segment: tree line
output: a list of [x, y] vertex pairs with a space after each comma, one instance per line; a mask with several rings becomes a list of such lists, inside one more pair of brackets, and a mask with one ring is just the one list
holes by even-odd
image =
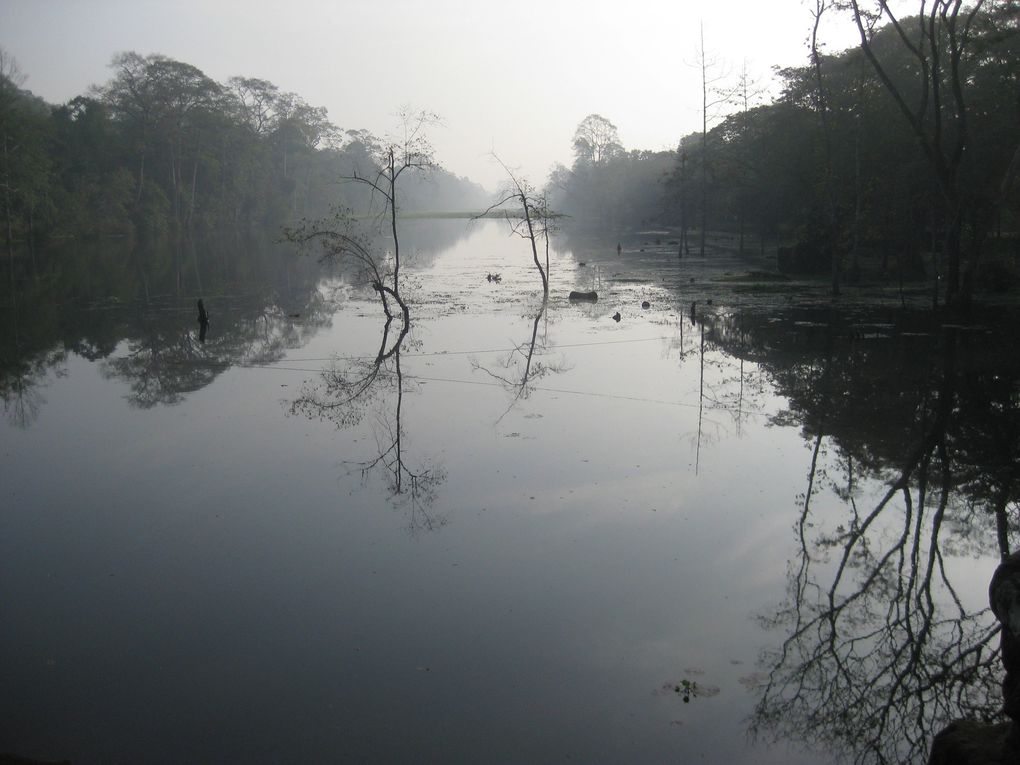
[[[365, 129], [339, 129], [330, 119], [325, 108], [308, 104], [302, 97], [263, 79], [236, 76], [217, 83], [193, 65], [158, 54], [121, 53], [113, 57], [111, 79], [62, 105], [51, 105], [22, 87], [26, 78], [12, 57], [0, 49], [0, 204], [6, 247], [54, 236], [80, 237], [191, 231], [227, 226], [272, 228], [302, 217], [322, 215], [336, 203], [361, 211], [370, 205], [370, 189], [338, 185], [338, 178], [378, 171], [381, 141]], [[402, 205], [405, 211], [475, 210], [489, 202], [483, 188], [438, 167], [427, 177], [407, 182]]]
[[[1019, 285], [1017, 228], [1020, 197], [1016, 179], [1020, 165], [1020, 2], [922, 2], [918, 16], [898, 19], [886, 3], [816, 1], [815, 15], [839, 12], [860, 31], [861, 45], [829, 56], [815, 43], [806, 65], [779, 70], [782, 91], [769, 103], [756, 104], [745, 73], [732, 85], [718, 84], [703, 102], [726, 100], [733, 111], [713, 125], [704, 119], [702, 130], [683, 137], [673, 152], [625, 151], [610, 120], [596, 114], [585, 118], [574, 135], [574, 165], [554, 168], [548, 191], [553, 206], [583, 224], [596, 224], [613, 230], [658, 224], [732, 233], [741, 252], [779, 248], [779, 267], [794, 272], [833, 273], [833, 290], [865, 271], [902, 279], [927, 275], [950, 303], [980, 282], [999, 288]], [[700, 235], [695, 253], [705, 255], [704, 237]]]

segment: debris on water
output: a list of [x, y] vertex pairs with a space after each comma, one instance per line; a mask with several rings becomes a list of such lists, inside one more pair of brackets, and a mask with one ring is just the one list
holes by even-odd
[[649, 309], [650, 307], [650, 302], [646, 300], [642, 302], [641, 307], [644, 309]]
[[620, 322], [622, 317], [621, 318], [621, 313], [617, 312], [611, 317], [615, 322]]
[[713, 697], [720, 694], [720, 688], [713, 686], [708, 686], [686, 678], [677, 683], [667, 683], [662, 686], [662, 691], [666, 693], [671, 693], [681, 697], [684, 703], [689, 703], [693, 698], [704, 698]]

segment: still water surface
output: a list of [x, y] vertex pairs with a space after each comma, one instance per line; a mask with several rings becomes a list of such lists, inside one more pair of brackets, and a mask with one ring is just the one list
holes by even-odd
[[[413, 323], [406, 337], [384, 327], [378, 303], [334, 274], [319, 282], [314, 263], [286, 263], [281, 285], [260, 291], [214, 277], [228, 269], [215, 255], [194, 255], [182, 296], [116, 301], [93, 284], [84, 309], [37, 332], [25, 307], [10, 310], [0, 442], [0, 686], [0, 751], [77, 763], [284, 762], [829, 762], [842, 756], [922, 761], [927, 739], [964, 706], [990, 715], [997, 709], [997, 639], [983, 599], [1015, 497], [1018, 392], [1014, 341], [990, 327], [948, 327], [888, 305], [832, 312], [791, 298], [773, 306], [709, 280], [734, 264], [685, 261], [652, 270], [638, 240], [617, 259], [614, 243], [560, 243], [552, 258], [552, 296], [546, 309], [527, 249], [497, 222], [408, 224], [419, 257], [407, 271]], [[200, 344], [193, 306], [202, 269], [212, 325]], [[566, 292], [596, 287], [602, 296], [596, 305], [570, 305]]]

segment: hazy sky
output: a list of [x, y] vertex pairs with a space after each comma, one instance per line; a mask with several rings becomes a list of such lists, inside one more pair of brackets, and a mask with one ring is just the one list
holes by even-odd
[[[110, 78], [109, 61], [116, 52], [160, 53], [196, 66], [218, 82], [234, 75], [266, 79], [318, 106], [327, 106], [331, 120], [342, 128], [365, 128], [382, 135], [394, 126], [394, 115], [402, 105], [437, 112], [444, 122], [432, 135], [439, 161], [450, 170], [495, 189], [502, 177], [490, 151], [540, 185], [554, 162], [571, 163], [571, 140], [575, 127], [588, 113], [596, 112], [615, 122], [625, 148], [660, 149], [675, 146], [680, 136], [700, 128], [699, 26], [703, 23], [706, 52], [719, 63], [714, 72], [736, 78], [744, 61], [760, 82], [771, 83], [771, 66], [805, 65], [814, 0], [718, 0], [698, 3], [681, 0], [503, 0], [161, 0], [0, 0], [0, 45], [13, 55], [28, 78], [24, 86], [52, 103], [61, 103]], [[834, 51], [854, 43], [852, 21], [833, 16], [823, 30]]]

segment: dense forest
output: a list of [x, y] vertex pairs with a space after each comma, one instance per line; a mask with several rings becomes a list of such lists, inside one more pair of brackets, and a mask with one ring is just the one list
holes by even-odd
[[[813, 43], [805, 65], [779, 70], [779, 95], [765, 104], [745, 68], [737, 78], [710, 71], [702, 50], [702, 129], [679, 139], [676, 151], [625, 150], [612, 121], [595, 113], [583, 119], [573, 137], [573, 164], [553, 167], [545, 189], [546, 204], [568, 225], [613, 233], [666, 225], [679, 230], [679, 254], [709, 255], [721, 231], [740, 253], [775, 253], [781, 271], [832, 275], [833, 291], [865, 274], [901, 281], [924, 277], [943, 290], [947, 302], [980, 286], [1003, 290], [1020, 285], [1017, 184], [1020, 137], [1020, 3], [1004, 1], [890, 21], [857, 12], [862, 44], [832, 55]], [[113, 57], [111, 79], [65, 104], [53, 106], [19, 87], [25, 80], [12, 57], [0, 51], [0, 198], [7, 249], [47, 237], [77, 237], [280, 226], [296, 219], [321, 217], [336, 203], [359, 211], [369, 204], [369, 187], [339, 180], [378, 169], [383, 141], [365, 130], [337, 128], [325, 111], [265, 80], [239, 77], [218, 84], [194, 66], [164, 56], [123, 53]], [[439, 168], [425, 176], [410, 174], [402, 182], [402, 211], [480, 211], [491, 201], [483, 188]], [[852, 23], [857, 3], [843, 4], [841, 23]], [[818, 1], [815, 18], [840, 8]]]
[[[119, 54], [112, 59], [112, 79], [63, 105], [53, 106], [20, 87], [25, 79], [14, 59], [0, 49], [0, 188], [5, 242], [9, 252], [13, 243], [37, 241], [45, 237], [81, 237], [205, 230], [228, 226], [277, 228], [288, 220], [325, 214], [331, 205], [342, 204], [359, 211], [369, 202], [363, 187], [339, 182], [354, 172], [371, 173], [377, 168], [381, 140], [363, 129], [339, 129], [325, 111], [265, 80], [232, 76], [226, 83], [216, 83], [195, 66], [160, 55]], [[437, 167], [426, 177], [408, 178], [402, 190], [403, 211], [474, 210], [487, 204], [488, 194], [477, 185]]]
[[[743, 73], [727, 85], [718, 72], [704, 72], [705, 130], [682, 137], [676, 152], [625, 151], [610, 119], [592, 114], [579, 125], [574, 138], [574, 163], [554, 169], [547, 191], [553, 207], [588, 225], [603, 225], [613, 230], [669, 224], [682, 228], [684, 252], [705, 255], [705, 230], [729, 232], [740, 251], [780, 246], [779, 268], [795, 272], [833, 273], [835, 287], [866, 270], [893, 278], [946, 276], [948, 298], [977, 279], [998, 290], [1017, 286], [1019, 193], [1016, 182], [1020, 131], [1020, 3], [988, 3], [971, 16], [957, 5], [957, 15], [932, 13], [879, 26], [876, 19], [862, 18], [862, 45], [829, 56], [815, 46], [806, 65], [778, 71], [782, 91], [771, 103], [755, 103], [756, 88]], [[712, 111], [725, 103], [731, 111], [712, 125]]]

